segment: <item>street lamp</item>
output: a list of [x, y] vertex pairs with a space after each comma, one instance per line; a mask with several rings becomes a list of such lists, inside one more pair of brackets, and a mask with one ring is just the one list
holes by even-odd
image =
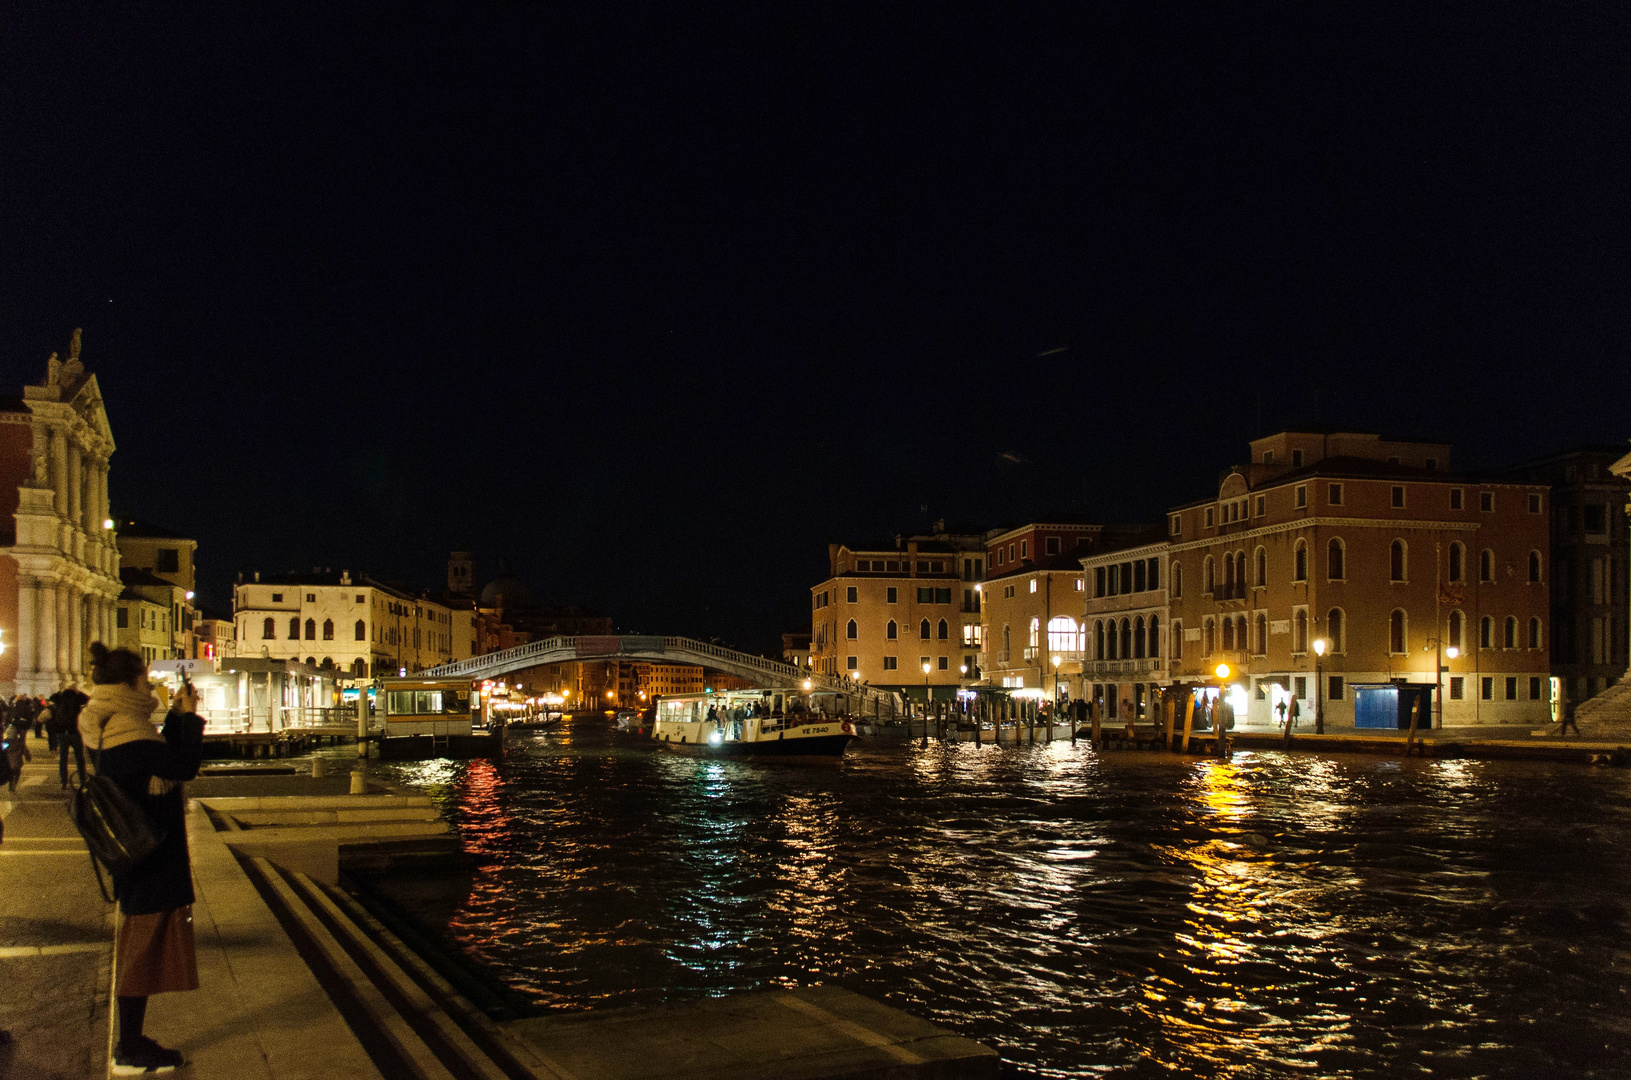
[[1316, 656], [1316, 688], [1315, 734], [1323, 734], [1323, 690], [1322, 661], [1329, 644], [1325, 638], [1317, 638], [1311, 643]]
[[925, 715], [927, 715], [929, 710], [930, 691], [929, 678], [931, 670], [931, 665], [927, 660], [922, 664], [922, 668], [925, 679]]
[[1053, 668], [1055, 709], [1058, 708], [1059, 689], [1058, 678], [1058, 670], [1062, 660], [1061, 656], [1055, 655], [1051, 658], [1051, 663]]

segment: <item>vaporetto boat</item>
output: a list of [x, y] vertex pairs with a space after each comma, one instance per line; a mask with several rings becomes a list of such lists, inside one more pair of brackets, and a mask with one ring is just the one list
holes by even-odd
[[728, 758], [840, 758], [857, 733], [847, 710], [849, 695], [833, 691], [811, 691], [792, 688], [770, 688], [667, 697], [658, 702], [651, 736], [667, 750], [691, 755]]

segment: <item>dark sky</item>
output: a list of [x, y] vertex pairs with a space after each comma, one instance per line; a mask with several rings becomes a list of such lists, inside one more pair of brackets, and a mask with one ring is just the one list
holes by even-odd
[[79, 325], [116, 434], [114, 506], [198, 536], [206, 600], [224, 605], [232, 572], [343, 565], [437, 582], [448, 548], [473, 545], [485, 575], [506, 555], [542, 595], [610, 610], [621, 628], [699, 634], [768, 650], [781, 630], [808, 628], [808, 588], [824, 574], [827, 542], [914, 529], [939, 516], [995, 523], [1065, 506], [1124, 521], [1204, 493], [1255, 433], [1306, 421], [1451, 439], [1462, 467], [1492, 466], [1581, 442], [1622, 442], [1628, 432], [1631, 5], [1604, 4], [1373, 4], [661, 5], [409, 4], [8, 4], [0, 9], [0, 368], [11, 384], [34, 380]]

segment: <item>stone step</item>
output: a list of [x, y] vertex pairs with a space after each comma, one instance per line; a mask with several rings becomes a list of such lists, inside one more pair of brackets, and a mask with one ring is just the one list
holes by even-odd
[[1623, 680], [1576, 707], [1575, 719], [1578, 724], [1597, 724], [1604, 723], [1622, 725], [1631, 731], [1631, 680]]

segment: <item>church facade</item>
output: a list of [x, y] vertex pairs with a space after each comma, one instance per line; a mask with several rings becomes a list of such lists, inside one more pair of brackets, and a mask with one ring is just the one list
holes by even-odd
[[108, 485], [109, 462], [115, 447], [99, 386], [80, 361], [80, 331], [74, 330], [66, 361], [50, 355], [44, 380], [0, 401], [0, 522], [14, 521], [10, 536], [0, 536], [0, 693], [47, 695], [68, 684], [88, 682], [88, 649], [91, 641], [115, 642], [115, 604], [121, 590], [118, 549], [109, 522]]

